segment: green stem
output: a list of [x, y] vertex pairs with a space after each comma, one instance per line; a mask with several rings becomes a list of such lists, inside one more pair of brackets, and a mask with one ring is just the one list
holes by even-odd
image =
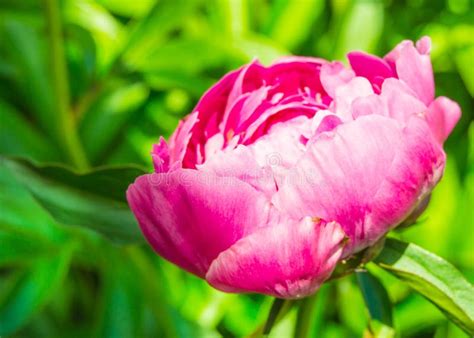
[[248, 336], [248, 338], [261, 337], [267, 337], [274, 325], [278, 323], [289, 311], [291, 309], [295, 302], [294, 300], [287, 300], [276, 298], [275, 299], [272, 305], [265, 324], [257, 328], [253, 333]]
[[84, 150], [80, 142], [73, 117], [70, 113], [70, 105], [69, 86], [66, 62], [65, 60], [64, 45], [59, 7], [57, 0], [44, 0], [45, 15], [48, 31], [49, 49], [51, 66], [52, 82], [54, 92], [55, 106], [57, 113], [57, 120], [50, 123], [56, 123], [56, 136], [60, 146], [70, 162], [79, 169], [87, 169], [89, 166]]
[[318, 300], [317, 294], [314, 294], [313, 296], [305, 298], [302, 302], [298, 310], [297, 320], [295, 330], [294, 337], [301, 338], [306, 338], [311, 336], [311, 332], [313, 331], [316, 308], [317, 298]]

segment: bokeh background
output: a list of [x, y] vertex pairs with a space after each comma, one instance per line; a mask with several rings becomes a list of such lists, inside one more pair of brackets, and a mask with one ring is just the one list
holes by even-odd
[[[433, 41], [432, 57], [435, 73], [437, 95], [445, 95], [460, 103], [464, 115], [447, 143], [448, 162], [444, 178], [433, 193], [430, 205], [417, 224], [395, 235], [414, 242], [449, 260], [474, 282], [474, 226], [473, 221], [474, 191], [474, 0], [415, 0], [399, 1], [353, 0], [63, 0], [0, 0], [0, 155], [29, 157], [39, 163], [59, 162], [83, 170], [97, 166], [133, 164], [151, 169], [150, 148], [160, 135], [169, 136], [181, 118], [190, 111], [204, 91], [226, 72], [256, 57], [267, 64], [281, 55], [296, 54], [344, 60], [346, 52], [356, 49], [382, 55], [402, 40], [429, 35]], [[202, 281], [180, 270], [153, 254], [146, 244], [119, 245], [92, 231], [57, 223], [33, 197], [2, 160], [0, 164], [0, 337], [241, 337], [249, 334], [265, 320], [272, 299], [257, 295], [229, 295], [213, 290]], [[368, 317], [354, 277], [350, 276], [324, 286], [319, 293], [314, 311], [314, 337], [362, 337], [367, 325]], [[394, 304], [395, 324], [399, 337], [467, 337], [464, 333], [448, 322], [434, 306], [382, 271], [374, 270], [384, 283]], [[273, 337], [291, 337], [296, 315], [296, 308], [271, 332]]]

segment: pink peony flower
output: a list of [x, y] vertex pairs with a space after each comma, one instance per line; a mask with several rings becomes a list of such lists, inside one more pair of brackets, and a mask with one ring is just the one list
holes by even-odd
[[372, 245], [408, 217], [430, 192], [442, 176], [446, 158], [442, 145], [460, 117], [459, 105], [445, 97], [434, 98], [434, 83], [429, 54], [431, 41], [426, 36], [415, 44], [405, 40], [383, 58], [354, 51], [348, 55], [351, 68], [344, 67], [341, 63], [306, 57], [286, 57], [267, 68], [256, 61], [226, 75], [203, 96], [192, 113], [180, 124], [167, 144], [162, 138], [152, 151], [155, 173], [139, 177], [127, 192], [127, 198], [145, 236], [156, 252], [173, 263], [202, 278], [218, 289], [230, 292], [255, 292], [286, 298], [297, 298], [312, 294], [331, 274], [338, 261]]

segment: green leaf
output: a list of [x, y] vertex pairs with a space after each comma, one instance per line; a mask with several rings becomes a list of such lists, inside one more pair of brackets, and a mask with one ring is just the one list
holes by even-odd
[[64, 14], [68, 22], [73, 23], [89, 31], [94, 40], [97, 50], [97, 55], [98, 67], [97, 71], [99, 76], [102, 76], [109, 71], [122, 47], [123, 43], [124, 29], [121, 23], [109, 12], [96, 2], [88, 0], [80, 1], [70, 1], [65, 1], [64, 10]]
[[46, 165], [38, 166], [25, 160], [2, 159], [6, 166], [10, 168], [15, 175], [30, 191], [37, 200], [53, 217], [57, 222], [68, 225], [88, 227], [102, 234], [119, 243], [138, 241], [142, 239], [140, 232], [133, 215], [129, 209], [126, 202], [125, 193], [128, 186], [138, 176], [144, 173], [142, 169], [135, 167], [104, 167], [85, 173], [74, 172], [64, 167], [53, 165]]
[[0, 153], [6, 155], [17, 155], [31, 157], [37, 160], [47, 161], [58, 160], [58, 150], [45, 138], [43, 134], [34, 128], [27, 119], [26, 119], [12, 106], [0, 99], [0, 124]]
[[162, 0], [157, 2], [144, 18], [136, 23], [131, 29], [127, 42], [122, 51], [123, 60], [127, 66], [134, 67], [135, 64], [139, 64], [152, 52], [166, 41], [170, 32], [183, 26], [192, 11], [196, 6], [197, 2], [190, 0]]
[[[274, 40], [284, 47], [292, 50], [302, 43], [308, 36], [313, 28], [313, 24], [323, 11], [326, 2], [319, 0], [307, 0], [305, 1], [276, 1], [273, 7], [268, 26], [267, 31], [272, 38]], [[298, 22], [298, 24], [293, 24], [294, 22]]]
[[364, 337], [365, 338], [394, 338], [395, 336], [395, 330], [389, 326], [383, 324], [376, 320], [373, 320], [369, 322], [369, 324], [368, 331], [365, 332]]
[[367, 271], [360, 271], [356, 273], [357, 280], [362, 293], [371, 318], [372, 320], [376, 320], [390, 327], [393, 325], [392, 305], [387, 292], [381, 282]]
[[395, 275], [436, 305], [445, 315], [470, 335], [474, 335], [474, 288], [464, 277], [460, 272], [449, 263], [443, 259], [413, 244], [409, 244], [392, 238], [387, 240], [384, 248], [380, 254], [375, 260], [377, 264]]
[[139, 82], [131, 84], [121, 84], [122, 86], [114, 89], [102, 97], [85, 115], [80, 126], [80, 135], [89, 158], [96, 163], [102, 154], [109, 148], [120, 132], [122, 127], [128, 122], [131, 117], [144, 102], [147, 98], [149, 93], [148, 87], [142, 83]]
[[375, 48], [383, 30], [383, 19], [384, 15], [383, 6], [383, 1], [365, 1], [343, 2], [351, 4], [350, 8], [344, 12], [344, 17], [337, 39], [335, 46], [335, 57], [342, 60], [348, 52], [354, 50], [363, 50], [367, 52], [372, 52]]
[[60, 286], [68, 269], [73, 246], [66, 247], [59, 255], [55, 255], [51, 257], [37, 260], [33, 266], [16, 280], [11, 289], [6, 290], [0, 294], [0, 335], [9, 335], [18, 329], [27, 322], [30, 317], [34, 314], [54, 296], [56, 291]]
[[36, 122], [40, 125], [43, 131], [56, 140], [58, 137], [59, 131], [55, 122], [55, 112], [53, 108], [53, 100], [51, 83], [48, 76], [44, 41], [40, 39], [38, 32], [33, 28], [19, 21], [10, 19], [0, 23], [0, 38], [3, 42], [8, 60], [13, 66], [15, 71], [11, 80], [15, 87], [16, 93], [20, 95], [19, 99], [27, 106], [34, 117]]

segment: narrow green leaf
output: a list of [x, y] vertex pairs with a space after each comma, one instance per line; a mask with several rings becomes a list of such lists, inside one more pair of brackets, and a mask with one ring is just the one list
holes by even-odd
[[19, 160], [3, 159], [6, 166], [10, 168], [15, 175], [30, 191], [36, 199], [53, 217], [57, 222], [69, 225], [88, 227], [118, 242], [128, 242], [141, 240], [141, 235], [133, 215], [129, 209], [126, 202], [125, 193], [128, 186], [138, 176], [145, 172], [137, 167], [119, 167], [101, 168], [82, 174], [74, 172], [64, 167], [51, 165], [37, 166], [25, 160]]
[[267, 319], [264, 325], [260, 326], [252, 333], [247, 337], [250, 338], [263, 337], [267, 337], [274, 326], [280, 322], [285, 316], [293, 306], [296, 302], [293, 300], [287, 300], [283, 299], [275, 298], [270, 309], [268, 314]]
[[142, 83], [139, 82], [131, 84], [121, 84], [121, 87], [115, 88], [106, 94], [87, 111], [80, 125], [80, 135], [88, 156], [93, 162], [97, 162], [103, 153], [110, 147], [112, 142], [116, 139], [122, 128], [147, 98], [149, 93], [148, 87]]
[[[277, 1], [273, 4], [272, 15], [271, 14], [267, 30], [270, 36], [281, 45], [292, 50], [301, 44], [308, 36], [314, 28], [313, 26], [316, 20], [320, 16], [325, 5], [325, 1], [319, 0], [308, 0], [304, 1]], [[298, 24], [293, 24], [294, 22], [298, 22]]]
[[383, 2], [378, 0], [372, 1], [340, 2], [342, 3], [351, 4], [348, 10], [344, 12], [344, 17], [337, 39], [335, 46], [335, 58], [339, 59], [343, 59], [348, 52], [354, 50], [363, 50], [371, 53], [377, 45], [383, 29], [383, 19], [384, 15], [383, 6]]
[[384, 248], [380, 254], [375, 260], [376, 264], [389, 271], [402, 280], [437, 306], [450, 319], [470, 335], [474, 335], [474, 288], [464, 277], [460, 272], [449, 263], [443, 259], [413, 244], [403, 242], [392, 238], [387, 240]]
[[313, 330], [316, 319], [317, 320], [316, 316], [317, 308], [316, 306], [318, 301], [319, 295], [319, 290], [318, 293], [306, 298], [302, 300], [298, 310], [297, 318], [294, 335], [295, 338], [302, 338], [311, 337]]
[[62, 253], [45, 259], [40, 259], [34, 264], [33, 268], [29, 270], [17, 280], [12, 290], [7, 290], [7, 294], [1, 298], [0, 305], [0, 335], [8, 335], [14, 332], [27, 322], [30, 317], [34, 314], [54, 296], [56, 289], [60, 286], [67, 271], [72, 251], [72, 246], [66, 247]]
[[0, 99], [0, 131], [0, 153], [6, 155], [18, 155], [30, 157], [36, 160], [46, 161], [59, 160], [57, 148], [39, 131], [31, 125], [29, 121], [22, 116], [15, 108], [4, 101]]
[[364, 300], [369, 311], [370, 317], [372, 320], [376, 320], [389, 327], [393, 326], [392, 305], [387, 292], [381, 282], [367, 271], [361, 271], [356, 273], [358, 283], [364, 298]]
[[364, 333], [364, 338], [394, 338], [395, 336], [395, 330], [391, 327], [383, 324], [376, 320], [371, 320], [369, 324], [368, 330]]

